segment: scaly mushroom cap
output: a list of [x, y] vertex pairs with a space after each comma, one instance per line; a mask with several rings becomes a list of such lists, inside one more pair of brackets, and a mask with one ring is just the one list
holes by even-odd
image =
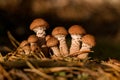
[[30, 43], [26, 40], [23, 40], [20, 44], [19, 46], [22, 47], [26, 46]]
[[28, 38], [28, 42], [30, 43], [34, 43], [38, 41], [38, 37], [35, 35], [30, 35]]
[[82, 35], [86, 33], [86, 32], [82, 26], [76, 25], [74, 25], [70, 27], [68, 31], [70, 34], [77, 34]]
[[90, 35], [91, 34], [87, 34], [82, 37], [82, 42], [89, 45], [93, 47], [93, 45], [94, 47], [96, 43], [95, 40], [94, 36]]
[[39, 27], [44, 27], [49, 28], [49, 24], [43, 19], [42, 18], [38, 18], [34, 20], [33, 20], [31, 24], [30, 25], [30, 30], [34, 30], [32, 29]]
[[46, 45], [49, 47], [52, 47], [57, 45], [58, 44], [58, 40], [54, 37], [50, 37], [47, 41]]
[[66, 29], [62, 26], [58, 26], [54, 28], [52, 32], [52, 34], [53, 36], [58, 35], [67, 35], [68, 34]]

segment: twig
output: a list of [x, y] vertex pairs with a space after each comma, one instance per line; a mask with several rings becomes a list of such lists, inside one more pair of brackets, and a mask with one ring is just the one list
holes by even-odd
[[[80, 63], [74, 63], [62, 61], [57, 61], [49, 59], [47, 60], [40, 60], [32, 59], [27, 60], [33, 65], [35, 66], [44, 67], [56, 67], [60, 66], [58, 67], [67, 66], [82, 66], [82, 64]], [[15, 61], [11, 61], [1, 62], [1, 63], [6, 69], [17, 68], [25, 68], [29, 66], [27, 65], [25, 60], [17, 60]]]
[[89, 51], [81, 51], [71, 54], [70, 54], [65, 57], [73, 57], [77, 56], [81, 54], [93, 52], [95, 51], [91, 51], [87, 50]]

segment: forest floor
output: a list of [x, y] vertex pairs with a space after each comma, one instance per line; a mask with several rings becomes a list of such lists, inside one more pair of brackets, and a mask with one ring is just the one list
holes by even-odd
[[[53, 58], [39, 57], [38, 55], [34, 54], [28, 56], [24, 55], [14, 55], [14, 54], [16, 51], [9, 50], [9, 47], [8, 50], [10, 51], [8, 54], [4, 55], [0, 54], [0, 80], [36, 80], [119, 80], [120, 78], [120, 62], [118, 59], [112, 58], [105, 60], [100, 59], [96, 58], [93, 58], [89, 57], [83, 60], [80, 60], [75, 57], [69, 57], [71, 56], [66, 57], [62, 57], [58, 59], [57, 58]], [[12, 44], [16, 47], [18, 43], [17, 42], [12, 36], [12, 35], [9, 34], [9, 36], [11, 39]], [[96, 54], [97, 50], [95, 50], [93, 54]], [[100, 44], [97, 45], [100, 46]], [[108, 48], [103, 48], [106, 49]], [[105, 52], [108, 53], [110, 52]], [[98, 49], [97, 47], [96, 49]], [[107, 53], [106, 55], [108, 55]]]

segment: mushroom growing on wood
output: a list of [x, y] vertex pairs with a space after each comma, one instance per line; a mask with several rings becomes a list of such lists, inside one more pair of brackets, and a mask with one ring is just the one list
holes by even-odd
[[20, 43], [19, 48], [22, 52], [19, 54], [26, 54], [26, 55], [30, 54], [30, 46], [28, 41], [26, 40], [24, 40]]
[[95, 40], [94, 36], [89, 34], [87, 34], [83, 36], [82, 39], [82, 46], [80, 50], [81, 54], [78, 55], [79, 60], [80, 59], [84, 59], [88, 57], [89, 52], [91, 52], [91, 50], [90, 49], [95, 46], [96, 43]]
[[30, 43], [31, 53], [39, 53], [40, 51], [40, 49], [38, 45], [38, 40], [39, 40], [37, 36], [35, 35], [30, 35], [28, 38], [28, 42]]
[[73, 54], [79, 52], [80, 46], [81, 46], [80, 43], [82, 36], [87, 32], [83, 29], [84, 28], [78, 25], [74, 25], [70, 27], [68, 31], [72, 38], [71, 43], [70, 50], [70, 54]]
[[66, 43], [66, 35], [68, 34], [66, 29], [62, 26], [57, 26], [59, 27], [55, 27], [52, 32], [52, 35], [56, 38], [58, 39], [59, 43], [59, 47], [61, 55], [64, 56], [68, 55], [68, 47]]
[[47, 43], [46, 43], [48, 47], [50, 47], [52, 50], [54, 55], [56, 56], [60, 56], [60, 52], [58, 46], [57, 47], [58, 43], [58, 40], [54, 37], [50, 37], [47, 41]]

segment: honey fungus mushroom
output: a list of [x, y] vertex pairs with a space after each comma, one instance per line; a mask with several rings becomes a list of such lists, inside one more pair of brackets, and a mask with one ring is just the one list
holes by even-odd
[[49, 26], [47, 22], [43, 19], [42, 18], [38, 18], [34, 20], [33, 20], [31, 24], [30, 25], [30, 30], [34, 31], [36, 34], [36, 36], [43, 38], [44, 38], [46, 34], [45, 31], [45, 30], [49, 28]]
[[87, 34], [83, 36], [82, 39], [82, 46], [80, 50], [80, 52], [83, 52], [79, 55], [78, 56], [79, 59], [84, 59], [88, 57], [89, 52], [91, 52], [91, 48], [95, 46], [96, 42], [95, 41], [95, 37], [94, 36], [90, 34]]
[[30, 46], [28, 41], [27, 40], [24, 40], [20, 43], [19, 48], [20, 52], [19, 50], [20, 54], [26, 54], [26, 55], [30, 54]]
[[57, 39], [54, 37], [50, 37], [47, 41], [47, 43], [46, 43], [48, 47], [50, 47], [52, 50], [54, 55], [56, 56], [60, 56], [60, 52], [58, 47], [58, 43], [59, 43]]
[[31, 53], [35, 53], [40, 52], [40, 49], [38, 45], [38, 40], [39, 40], [37, 36], [35, 35], [31, 35], [28, 37], [28, 41], [30, 44]]
[[50, 37], [53, 37], [51, 35], [47, 35], [45, 38], [46, 42]]
[[31, 24], [30, 25], [30, 30], [33, 30], [36, 34], [36, 35], [39, 39], [38, 43], [40, 48], [41, 48], [41, 50], [46, 56], [50, 56], [48, 54], [48, 49], [46, 45], [46, 41], [45, 38], [46, 34], [45, 29], [46, 31], [49, 27], [49, 25], [44, 19], [40, 18], [36, 18], [38, 19], [33, 20]]
[[81, 46], [80, 43], [82, 37], [86, 32], [82, 26], [78, 25], [72, 25], [68, 30], [69, 34], [70, 34], [72, 39], [71, 42], [70, 50], [70, 54], [73, 54], [79, 52], [80, 46]]
[[52, 35], [56, 38], [58, 39], [59, 43], [59, 47], [61, 55], [64, 56], [68, 55], [68, 47], [66, 43], [66, 35], [68, 34], [66, 29], [62, 26], [58, 26], [54, 28], [52, 32]]

